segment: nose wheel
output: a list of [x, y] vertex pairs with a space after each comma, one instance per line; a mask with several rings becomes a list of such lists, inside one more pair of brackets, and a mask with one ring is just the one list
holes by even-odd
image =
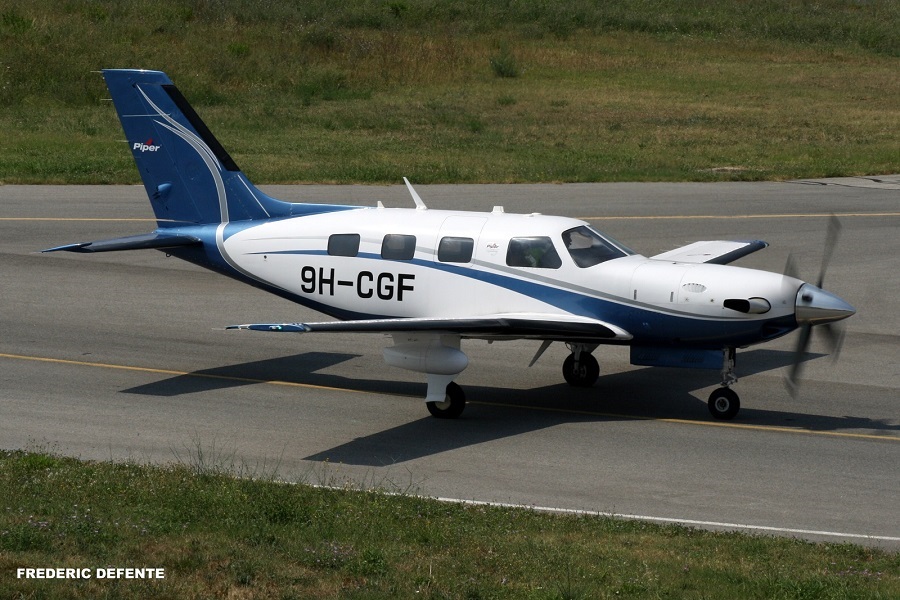
[[739, 397], [733, 390], [723, 387], [717, 389], [709, 396], [708, 403], [709, 410], [713, 417], [720, 420], [731, 420], [736, 416], [740, 409], [740, 402]]

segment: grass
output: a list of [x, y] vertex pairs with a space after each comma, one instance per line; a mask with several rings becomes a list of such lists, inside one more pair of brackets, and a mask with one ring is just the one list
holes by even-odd
[[139, 66], [166, 70], [250, 177], [260, 183], [328, 182], [395, 183], [404, 175], [419, 183], [653, 180], [758, 180], [900, 172], [900, 26], [900, 5], [890, 1], [756, 2], [676, 3], [648, 0], [601, 3], [572, 0], [563, 8], [537, 0], [517, 2], [426, 1], [278, 2], [164, 0], [148, 5], [135, 1], [0, 2], [0, 183], [134, 183], [138, 180], [99, 76], [90, 72], [103, 67]]
[[[900, 592], [900, 555], [846, 544], [813, 544], [794, 540], [712, 532], [595, 517], [554, 516], [530, 511], [443, 503], [413, 496], [278, 483], [268, 477], [239, 479], [223, 473], [234, 460], [195, 453], [179, 466], [163, 467], [83, 462], [42, 452], [1, 452], [0, 463], [0, 591], [1, 597], [84, 598], [235, 598], [663, 598], [896, 598]], [[27, 580], [14, 577], [18, 567], [107, 567], [165, 567], [167, 576], [161, 581]]]

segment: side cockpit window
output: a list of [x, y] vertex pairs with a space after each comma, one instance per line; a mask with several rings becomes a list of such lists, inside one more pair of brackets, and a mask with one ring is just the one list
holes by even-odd
[[416, 242], [416, 237], [412, 235], [394, 234], [388, 234], [384, 236], [381, 253], [382, 259], [395, 260], [412, 260], [415, 254]]
[[357, 257], [360, 244], [360, 234], [334, 234], [328, 237], [327, 253], [331, 256]]
[[561, 268], [562, 263], [550, 237], [536, 236], [534, 237], [522, 237], [512, 238], [509, 243], [506, 260], [507, 266], [555, 269]]
[[563, 242], [571, 257], [578, 267], [587, 268], [615, 258], [619, 258], [627, 255], [627, 253], [587, 226], [582, 226], [565, 231], [562, 235]]
[[475, 241], [471, 238], [461, 237], [448, 237], [441, 238], [438, 249], [438, 259], [440, 262], [455, 263], [471, 263]]

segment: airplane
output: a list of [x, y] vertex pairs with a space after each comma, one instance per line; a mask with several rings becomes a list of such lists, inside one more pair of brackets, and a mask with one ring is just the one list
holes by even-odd
[[796, 359], [786, 381], [794, 391], [813, 327], [824, 326], [836, 351], [842, 338], [830, 325], [856, 313], [852, 305], [821, 287], [838, 226], [832, 225], [817, 285], [800, 280], [789, 266], [784, 274], [731, 266], [731, 262], [768, 246], [764, 241], [701, 241], [647, 258], [583, 221], [560, 216], [506, 213], [500, 206], [487, 213], [429, 209], [405, 177], [415, 208], [284, 202], [266, 195], [251, 183], [165, 73], [151, 70], [111, 69], [102, 71], [158, 223], [153, 232], [119, 238], [63, 245], [45, 250], [85, 253], [153, 249], [225, 275], [333, 317], [334, 321], [241, 324], [225, 328], [284, 333], [349, 332], [390, 334], [394, 343], [383, 351], [386, 364], [426, 375], [426, 408], [436, 418], [458, 418], [466, 406], [465, 394], [455, 380], [468, 364], [461, 339], [541, 341], [530, 367], [554, 341], [564, 343], [570, 352], [563, 364], [563, 378], [574, 387], [593, 387], [601, 371], [593, 352], [602, 345], [627, 345], [634, 365], [721, 369], [723, 384], [708, 397], [708, 408], [714, 419], [733, 420], [741, 405], [734, 390], [736, 349], [776, 339], [800, 328]]

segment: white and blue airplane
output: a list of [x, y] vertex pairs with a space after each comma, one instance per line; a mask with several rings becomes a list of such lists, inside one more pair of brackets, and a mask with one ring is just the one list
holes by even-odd
[[717, 419], [733, 419], [740, 407], [739, 396], [733, 391], [736, 349], [772, 340], [801, 328], [797, 359], [788, 379], [793, 386], [813, 327], [853, 316], [855, 309], [839, 297], [821, 289], [826, 259], [817, 286], [785, 274], [735, 267], [727, 263], [768, 246], [763, 241], [701, 241], [647, 259], [582, 221], [558, 216], [508, 214], [499, 206], [488, 212], [429, 210], [406, 179], [416, 208], [401, 209], [279, 201], [253, 186], [164, 72], [143, 70], [104, 70], [104, 76], [159, 225], [152, 233], [60, 246], [45, 251], [88, 252], [155, 249], [238, 280], [338, 319], [325, 322], [246, 324], [229, 328], [282, 333], [343, 332], [378, 332], [392, 335], [393, 345], [383, 350], [386, 364], [427, 375], [426, 405], [435, 418], [456, 418], [465, 410], [465, 395], [455, 380], [469, 362], [460, 345], [463, 339], [503, 340], [528, 339], [541, 341], [532, 365], [553, 341], [566, 344], [571, 353], [563, 363], [563, 378], [573, 386], [590, 387], [598, 380], [599, 366], [592, 353], [603, 344], [629, 345], [632, 364], [722, 369], [722, 386], [709, 395], [708, 408]]

